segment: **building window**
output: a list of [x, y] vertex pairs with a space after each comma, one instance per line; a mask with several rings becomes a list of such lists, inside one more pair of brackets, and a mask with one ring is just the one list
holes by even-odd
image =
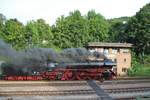
[[129, 49], [123, 49], [122, 52], [125, 53], [129, 53]]
[[117, 59], [114, 59], [114, 62], [117, 62]]
[[101, 53], [105, 52], [104, 51], [103, 48], [100, 48], [99, 51]]
[[89, 48], [89, 51], [92, 53], [96, 51], [94, 48]]
[[117, 51], [119, 54], [121, 50], [118, 48]]
[[110, 48], [108, 49], [109, 53], [112, 53], [112, 48]]
[[122, 72], [127, 72], [127, 68], [122, 68]]
[[126, 58], [125, 57], [124, 62], [126, 62]]
[[112, 62], [117, 62], [117, 59], [115, 58], [110, 60], [114, 61]]
[[117, 54], [117, 49], [112, 49], [112, 53], [115, 54]]
[[104, 49], [104, 55], [108, 55], [109, 51], [108, 53], [108, 49]]

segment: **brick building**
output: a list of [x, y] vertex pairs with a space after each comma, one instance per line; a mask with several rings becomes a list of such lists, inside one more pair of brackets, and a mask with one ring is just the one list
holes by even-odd
[[131, 67], [131, 54], [130, 49], [132, 46], [132, 44], [126, 43], [107, 43], [95, 42], [91, 42], [87, 44], [86, 48], [91, 52], [92, 52], [96, 51], [101, 53], [104, 54], [107, 58], [112, 60], [112, 61], [116, 62], [116, 66], [113, 67], [113, 70], [118, 74], [116, 75], [122, 76], [127, 75], [127, 69]]

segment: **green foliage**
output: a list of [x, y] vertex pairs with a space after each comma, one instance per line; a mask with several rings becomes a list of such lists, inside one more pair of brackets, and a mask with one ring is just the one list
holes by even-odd
[[150, 53], [149, 55], [145, 55], [144, 58], [144, 64], [147, 65], [145, 64], [150, 64]]
[[102, 15], [94, 13], [96, 12], [92, 10], [93, 11], [90, 11], [88, 12], [86, 17], [88, 26], [88, 32], [90, 39], [89, 37], [90, 40], [88, 41], [97, 42], [103, 42], [107, 40], [109, 28], [109, 24]]
[[107, 41], [112, 42], [123, 42], [126, 40], [124, 39], [126, 35], [125, 36], [125, 32], [124, 32], [128, 24], [127, 24], [130, 18], [131, 17], [122, 17], [120, 18], [116, 18], [108, 20], [108, 22], [109, 22], [111, 26], [108, 33], [109, 35], [109, 39], [108, 37], [109, 40]]
[[139, 68], [137, 67], [140, 63], [139, 62], [138, 56], [137, 58], [134, 52], [132, 52], [132, 62], [131, 60], [132, 64], [131, 62], [131, 67], [128, 71], [128, 75], [130, 76], [134, 76], [136, 72], [137, 73], [139, 70]]
[[[144, 59], [145, 54], [150, 54], [150, 19], [150, 3], [146, 5], [138, 12], [137, 12], [135, 16], [131, 17], [127, 17], [115, 18], [107, 21], [109, 22], [111, 26], [109, 32], [108, 31], [109, 36], [108, 41], [111, 42], [123, 42], [132, 43], [134, 46], [134, 51], [136, 54], [139, 59], [140, 57], [140, 61], [142, 61], [142, 63], [146, 63], [144, 62], [145, 57]], [[125, 22], [127, 23], [124, 23]]]
[[25, 48], [26, 44], [25, 35], [25, 29], [23, 24], [16, 19], [9, 19], [11, 20], [7, 20], [5, 24], [5, 29], [3, 33], [3, 36], [4, 40], [5, 40], [9, 43], [16, 49], [21, 49]]
[[150, 60], [150, 55], [145, 56], [144, 62], [146, 63], [144, 64], [142, 64], [140, 58], [136, 56], [134, 52], [132, 54], [132, 65], [131, 69], [128, 70], [128, 75], [131, 76], [150, 76], [150, 62], [146, 62]]
[[[140, 64], [140, 62], [137, 66], [133, 67], [131, 67], [133, 68], [129, 70], [128, 75], [131, 76], [150, 76], [150, 67], [145, 66], [144, 64]], [[150, 64], [148, 65], [150, 66]]]
[[4, 29], [4, 24], [6, 20], [5, 16], [1, 14], [0, 15], [0, 38], [3, 38], [4, 33], [3, 35]]
[[0, 54], [0, 61], [9, 62], [9, 58], [7, 57], [1, 56]]
[[54, 36], [54, 44], [60, 47], [61, 48], [77, 47], [83, 46], [83, 44], [87, 41], [86, 36], [87, 38], [87, 33], [86, 20], [82, 17], [80, 12], [78, 11], [73, 11], [75, 12], [71, 12], [69, 16], [66, 17], [62, 16], [61, 17], [57, 19], [56, 24], [56, 25], [51, 28], [53, 28]]
[[125, 38], [127, 42], [133, 43], [135, 46], [135, 51], [137, 55], [141, 55], [144, 56], [144, 53], [148, 53], [146, 54], [150, 53], [150, 27], [150, 3], [148, 4], [142, 8], [139, 12], [137, 12], [135, 16], [132, 17], [128, 24], [128, 26], [125, 31], [127, 34], [126, 33], [126, 38]]
[[87, 15], [86, 16], [82, 16], [80, 12], [80, 11], [76, 10], [78, 11], [70, 12], [70, 15], [66, 17], [62, 16], [61, 17], [57, 19], [56, 23], [57, 24], [52, 26], [52, 33], [53, 31], [55, 41], [54, 44], [59, 46], [61, 48], [79, 47], [85, 46], [84, 45], [88, 42], [93, 41], [97, 41], [97, 42], [101, 41], [105, 41], [108, 36], [108, 29], [109, 25], [107, 21], [104, 18], [104, 17], [99, 14], [96, 14], [95, 11], [89, 11]]
[[52, 46], [52, 42], [53, 36], [51, 30], [51, 28], [48, 24], [47, 25], [43, 19], [39, 19], [36, 21], [32, 21], [28, 22], [26, 26], [26, 30], [27, 34], [26, 35], [26, 39], [29, 45], [27, 46], [32, 47], [50, 47]]

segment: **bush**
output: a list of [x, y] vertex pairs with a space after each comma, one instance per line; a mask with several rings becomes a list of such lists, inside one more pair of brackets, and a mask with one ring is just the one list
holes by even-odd
[[144, 56], [144, 64], [142, 63], [140, 59], [136, 56], [134, 55], [136, 54], [132, 53], [132, 65], [130, 69], [128, 71], [128, 75], [131, 76], [150, 76], [150, 62], [149, 64], [150, 60], [150, 56], [148, 55]]
[[144, 64], [150, 64], [150, 55], [145, 55], [144, 58]]

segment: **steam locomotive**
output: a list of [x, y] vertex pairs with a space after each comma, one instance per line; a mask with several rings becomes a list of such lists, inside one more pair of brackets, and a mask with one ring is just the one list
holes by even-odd
[[7, 44], [4, 42], [0, 40], [0, 60], [4, 60], [6, 62], [0, 62], [0, 78], [4, 80], [89, 80], [93, 79], [95, 80], [112, 79], [115, 74], [111, 69], [112, 69], [115, 64], [115, 63], [107, 59], [103, 53], [102, 54], [98, 52], [94, 51], [95, 52], [90, 52], [84, 48], [68, 48], [63, 50], [59, 53], [57, 53], [50, 48], [31, 48], [21, 51], [18, 52], [13, 49]]
[[[97, 80], [104, 81], [102, 80], [107, 79], [109, 80], [116, 76], [115, 72], [112, 71], [113, 66], [117, 64], [109, 60], [105, 60], [102, 62], [90, 62], [66, 63], [50, 63], [43, 69], [45, 70], [40, 71], [40, 72], [36, 70], [32, 69], [31, 73], [23, 73], [22, 71], [18, 71], [18, 72], [13, 71], [15, 73], [9, 73], [11, 72], [5, 73], [1, 76], [1, 79], [6, 80], [40, 80], [63, 80], [61, 81], [70, 80]], [[30, 69], [32, 68], [28, 67], [24, 67]], [[24, 68], [22, 67], [21, 67], [22, 69]], [[12, 71], [11, 69], [9, 70]]]

